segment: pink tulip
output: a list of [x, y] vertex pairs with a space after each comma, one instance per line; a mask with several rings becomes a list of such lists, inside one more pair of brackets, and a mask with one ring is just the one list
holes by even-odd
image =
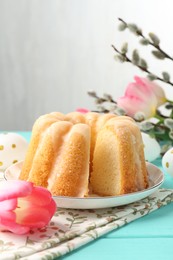
[[129, 84], [126, 89], [125, 94], [124, 96], [119, 98], [117, 101], [118, 106], [124, 109], [129, 116], [133, 116], [139, 111], [144, 113], [147, 119], [153, 116], [154, 116], [157, 107], [164, 103], [166, 100], [165, 94], [162, 88], [155, 83], [145, 78], [141, 78], [136, 76], [135, 78], [134, 76], [135, 82]]
[[89, 112], [89, 110], [84, 108], [79, 108], [75, 110], [78, 112], [83, 113], [84, 113], [84, 114]]
[[55, 212], [56, 208], [56, 204], [52, 197], [50, 192], [46, 189], [42, 187], [34, 186], [31, 182], [16, 180], [9, 181], [1, 181], [0, 184], [0, 230], [7, 230], [17, 234], [24, 234], [29, 232], [33, 228], [41, 228], [47, 225], [51, 219]]

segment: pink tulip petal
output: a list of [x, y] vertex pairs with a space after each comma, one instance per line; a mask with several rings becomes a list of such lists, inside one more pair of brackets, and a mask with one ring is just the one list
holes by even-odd
[[140, 85], [136, 83], [132, 83], [130, 84], [129, 84], [126, 90], [125, 95], [126, 96], [132, 96], [136, 97], [142, 101], [140, 102], [146, 102], [149, 98], [153, 102], [157, 104], [157, 100], [156, 97], [151, 88], [150, 88], [146, 85], [142, 84]]
[[[37, 222], [39, 221], [48, 223], [54, 214], [56, 210], [57, 207], [55, 202], [52, 198], [50, 202], [50, 203], [43, 207], [42, 206], [34, 205], [30, 202], [32, 201], [26, 201], [25, 198], [22, 198], [18, 200], [18, 207], [15, 211], [17, 215], [17, 219], [16, 222], [22, 224], [29, 225], [27, 224], [26, 223], [26, 219], [30, 219], [30, 214], [31, 216], [31, 220], [28, 220], [33, 222], [33, 220], [38, 218]], [[37, 225], [38, 224], [36, 222], [36, 227]], [[33, 227], [33, 224], [32, 225]]]
[[125, 94], [125, 95], [117, 100], [117, 102], [118, 106], [124, 108], [128, 116], [133, 116], [139, 111], [144, 113], [147, 119], [153, 116], [154, 116], [157, 107], [162, 104], [166, 101], [165, 95], [163, 89], [157, 85], [153, 82], [148, 80], [149, 79], [142, 78], [135, 76], [134, 78], [135, 82], [129, 84], [126, 89]]
[[[50, 215], [51, 216], [53, 216], [55, 214], [57, 207], [57, 206], [54, 200], [52, 199], [49, 205], [48, 204], [48, 208]], [[53, 217], [51, 217], [51, 218], [52, 218]]]
[[8, 230], [14, 233], [19, 234], [24, 234], [28, 232], [31, 227], [43, 227], [48, 224], [56, 210], [56, 204], [52, 197], [51, 193], [47, 189], [40, 187], [34, 187], [32, 183], [23, 181], [7, 181], [9, 182], [0, 183], [0, 230]]
[[147, 103], [147, 106], [146, 103], [142, 102], [136, 97], [131, 97], [125, 96], [127, 97], [122, 97], [117, 100], [117, 102], [118, 106], [124, 108], [127, 113], [130, 116], [134, 116], [136, 112], [144, 112], [146, 117], [150, 117], [154, 115], [156, 106], [151, 106], [151, 105]]
[[16, 213], [12, 211], [2, 211], [4, 210], [0, 211], [0, 223], [1, 225], [3, 221], [11, 221], [15, 222], [16, 220]]
[[145, 81], [143, 80], [144, 79], [138, 76], [135, 76], [134, 79], [137, 84], [140, 85], [146, 86], [147, 85]]
[[33, 183], [25, 181], [16, 180], [12, 180], [10, 181], [1, 181], [0, 184], [0, 201], [6, 200], [19, 197], [23, 197], [27, 196], [32, 193], [33, 187]]
[[33, 189], [32, 193], [28, 196], [24, 198], [29, 204], [29, 202], [33, 205], [38, 205], [45, 206], [49, 204], [50, 204], [51, 200], [52, 200], [52, 196], [51, 194], [46, 188], [40, 187], [36, 186], [38, 187], [33, 187]]
[[[117, 98], [117, 102], [118, 106], [124, 109], [125, 109], [125, 110], [129, 116], [134, 116], [134, 115], [136, 112], [136, 105], [135, 106], [132, 104], [136, 103], [135, 104], [139, 104], [142, 102], [135, 97], [130, 97], [130, 98], [126, 96], [125, 96], [123, 97], [122, 97], [118, 99]], [[138, 106], [139, 108], [139, 105]], [[139, 109], [138, 110], [139, 112]]]
[[85, 113], [84, 114], [89, 112], [89, 110], [84, 108], [77, 108], [76, 111], [81, 113]]
[[28, 210], [21, 208], [17, 208], [15, 212], [16, 212], [17, 217], [16, 222], [19, 224], [24, 225], [30, 227], [38, 227], [36, 228], [42, 227], [48, 224], [52, 216], [49, 211], [49, 208], [43, 208], [38, 206], [36, 207], [32, 207], [28, 208]]
[[5, 211], [14, 210], [17, 206], [17, 199], [15, 198], [16, 199], [12, 199], [1, 201], [0, 202], [0, 213], [1, 211]]
[[153, 81], [151, 81], [146, 78], [142, 78], [135, 76], [134, 79], [141, 84], [145, 84], [146, 85], [152, 90], [155, 95], [157, 99], [158, 105], [159, 107], [162, 104], [166, 102], [166, 98], [164, 90], [157, 84]]
[[17, 224], [17, 223], [5, 220], [4, 219], [3, 223], [0, 223], [0, 229], [1, 231], [5, 231], [7, 230], [19, 235], [22, 235], [28, 233], [30, 231], [30, 227], [25, 226]]

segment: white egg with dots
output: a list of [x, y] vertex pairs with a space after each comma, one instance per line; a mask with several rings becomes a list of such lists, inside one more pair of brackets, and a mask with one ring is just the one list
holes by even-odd
[[25, 138], [20, 135], [16, 133], [12, 133], [8, 132], [6, 133], [4, 133], [0, 134], [0, 170], [4, 170], [10, 166], [11, 165], [22, 160], [24, 160], [26, 153], [27, 147], [28, 149], [28, 144]]
[[165, 172], [169, 174], [173, 177], [173, 147], [171, 148], [163, 155], [162, 162], [162, 166]]

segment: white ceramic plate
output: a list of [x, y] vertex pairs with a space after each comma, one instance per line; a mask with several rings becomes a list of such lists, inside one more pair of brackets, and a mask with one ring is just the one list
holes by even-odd
[[[149, 181], [150, 183], [149, 188], [146, 189], [141, 191], [117, 196], [101, 197], [97, 196], [93, 197], [81, 198], [68, 197], [60, 196], [55, 196], [53, 197], [58, 207], [64, 208], [83, 209], [90, 209], [105, 208], [119, 206], [129, 204], [136, 201], [140, 200], [152, 194], [153, 193], [160, 187], [164, 180], [164, 176], [160, 169], [158, 168], [154, 165], [150, 163], [146, 163], [149, 177]], [[10, 180], [18, 179], [19, 174], [22, 166], [22, 162], [19, 162], [9, 167], [5, 172], [5, 178], [7, 181]]]

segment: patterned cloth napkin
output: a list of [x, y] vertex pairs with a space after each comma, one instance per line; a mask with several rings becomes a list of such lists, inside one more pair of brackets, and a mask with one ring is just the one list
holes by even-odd
[[128, 205], [111, 208], [91, 210], [79, 210], [58, 208], [56, 213], [47, 227], [35, 230], [26, 235], [16, 235], [9, 232], [0, 232], [0, 259], [3, 260], [21, 259], [26, 260], [53, 259], [63, 255], [103, 235], [143, 216], [173, 201], [173, 190], [161, 189], [144, 199]]

